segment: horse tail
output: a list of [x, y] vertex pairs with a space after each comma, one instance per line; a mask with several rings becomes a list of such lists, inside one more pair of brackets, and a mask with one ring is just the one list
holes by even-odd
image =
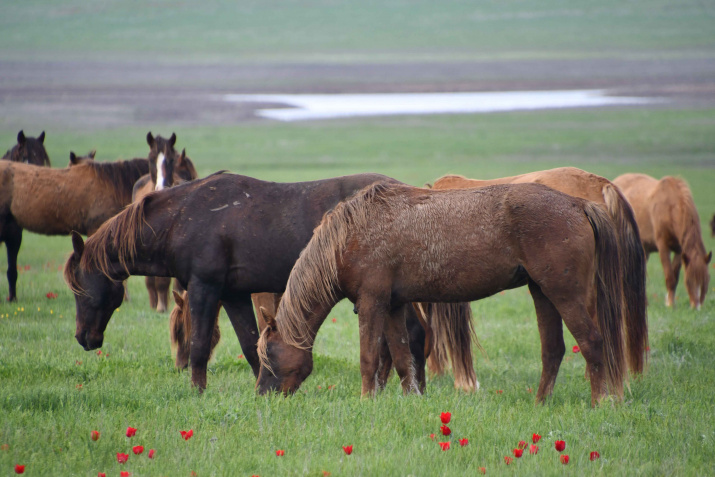
[[634, 213], [630, 205], [616, 185], [608, 183], [603, 189], [603, 195], [606, 206], [617, 228], [617, 238], [619, 242], [620, 263], [624, 270], [623, 291], [623, 305], [625, 313], [625, 324], [627, 340], [627, 357], [630, 370], [634, 373], [643, 373], [646, 364], [648, 344], [647, 309], [646, 280], [646, 259]]
[[596, 245], [596, 280], [597, 315], [598, 327], [603, 339], [603, 360], [605, 368], [607, 385], [611, 393], [622, 398], [624, 381], [626, 373], [626, 362], [624, 350], [622, 304], [623, 290], [623, 277], [619, 260], [618, 241], [612, 220], [602, 208], [593, 202], [585, 202], [584, 211], [592, 227]]
[[480, 350], [481, 348], [473, 327], [471, 308], [468, 302], [461, 303], [434, 303], [426, 304], [426, 320], [432, 331], [432, 352], [429, 357], [428, 362], [430, 369], [437, 374], [442, 374], [449, 365], [448, 356], [451, 361], [455, 380], [455, 388], [470, 392], [480, 389], [473, 366], [471, 347], [472, 339]]

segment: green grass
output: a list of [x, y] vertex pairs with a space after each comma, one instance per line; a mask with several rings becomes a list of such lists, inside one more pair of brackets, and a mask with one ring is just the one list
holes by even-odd
[[[74, 302], [58, 271], [71, 247], [69, 239], [25, 233], [19, 261], [21, 267], [17, 304], [0, 303], [0, 443], [10, 447], [0, 451], [0, 474], [9, 474], [15, 462], [27, 464], [26, 475], [118, 475], [120, 468], [135, 475], [262, 475], [407, 475], [474, 475], [482, 465], [490, 472], [524, 475], [709, 475], [715, 470], [715, 421], [712, 415], [712, 391], [715, 387], [715, 292], [711, 291], [701, 312], [690, 311], [682, 284], [678, 290], [678, 308], [665, 309], [663, 274], [655, 257], [649, 263], [650, 368], [643, 378], [632, 381], [624, 401], [591, 409], [582, 356], [569, 352], [560, 370], [553, 398], [541, 407], [532, 403], [540, 372], [540, 348], [533, 306], [525, 288], [473, 303], [476, 327], [487, 356], [476, 356], [481, 391], [471, 396], [453, 390], [451, 377], [430, 378], [426, 396], [402, 396], [394, 377], [386, 391], [373, 400], [360, 399], [357, 320], [348, 303], [339, 304], [317, 337], [315, 370], [295, 397], [256, 397], [253, 377], [224, 314], [220, 320], [225, 335], [209, 368], [208, 389], [201, 397], [191, 388], [188, 374], [174, 371], [169, 347], [166, 316], [149, 311], [141, 277], [130, 278], [131, 302], [123, 304], [108, 326], [102, 357], [83, 351], [74, 339]], [[220, 168], [271, 180], [294, 181], [365, 171], [382, 172], [413, 184], [422, 184], [450, 171], [473, 177], [496, 177], [563, 165], [575, 165], [611, 178], [629, 170], [655, 175], [680, 174], [690, 182], [704, 228], [715, 208], [714, 110], [649, 109], [568, 111], [455, 116], [402, 117], [293, 124], [251, 123], [229, 128], [176, 129], [179, 147], [186, 147], [203, 175]], [[103, 159], [146, 155], [143, 128], [81, 133], [70, 129], [47, 134], [46, 146], [55, 165], [64, 167], [69, 149], [83, 152], [95, 146]], [[543, 435], [538, 456], [525, 456], [506, 468], [503, 459], [523, 439], [528, 441], [533, 432]], [[453, 449], [443, 453], [428, 435], [439, 431], [441, 411], [452, 411]], [[571, 462], [564, 468], [552, 446], [556, 439], [565, 439]], [[11, 144], [17, 132], [10, 127], [0, 130], [0, 144]], [[132, 455], [123, 467], [116, 463], [117, 451]], [[193, 428], [194, 438], [183, 442], [178, 431]], [[132, 440], [123, 435], [128, 425], [140, 429]], [[142, 457], [131, 454], [132, 445], [146, 446]], [[589, 463], [588, 453], [597, 449], [602, 459]], [[343, 455], [342, 445], [355, 445], [352, 456]], [[89, 440], [94, 428], [102, 433], [99, 442]], [[469, 438], [468, 447], [458, 447], [456, 438]], [[145, 457], [150, 447], [157, 450], [153, 461]], [[0, 294], [7, 294], [5, 278], [0, 279]], [[49, 290], [59, 294], [55, 301], [44, 297]], [[709, 250], [715, 243], [708, 233], [704, 238]], [[153, 131], [169, 135], [170, 124]], [[566, 333], [568, 350], [576, 342]], [[285, 449], [285, 457], [276, 457], [274, 450]], [[7, 268], [3, 255], [0, 270]]]

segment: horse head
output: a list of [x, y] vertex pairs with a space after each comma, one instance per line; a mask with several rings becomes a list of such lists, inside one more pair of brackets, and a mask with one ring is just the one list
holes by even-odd
[[264, 307], [260, 307], [259, 312], [264, 318], [266, 325], [258, 344], [258, 350], [261, 362], [256, 388], [261, 395], [271, 392], [281, 392], [285, 395], [293, 394], [312, 371], [313, 365], [312, 351], [295, 347], [284, 342], [276, 327], [276, 317], [272, 316]]
[[146, 139], [150, 148], [150, 152], [148, 158], [151, 178], [155, 186], [155, 190], [162, 190], [163, 188], [170, 187], [173, 183], [173, 171], [167, 171], [167, 166], [169, 163], [174, 164], [177, 160], [178, 154], [174, 147], [176, 140], [176, 136], [174, 132], [168, 140], [160, 136], [154, 137], [150, 131]]
[[124, 295], [124, 288], [122, 282], [112, 280], [98, 270], [84, 270], [80, 265], [84, 249], [84, 242], [80, 234], [72, 231], [73, 252], [66, 264], [64, 273], [65, 279], [75, 295], [76, 313], [76, 332], [75, 337], [80, 345], [87, 351], [99, 348], [103, 345], [104, 331], [114, 311], [121, 305]]
[[691, 307], [699, 310], [703, 303], [708, 289], [710, 278], [708, 266], [712, 258], [712, 251], [705, 256], [699, 254], [692, 256], [685, 253], [682, 254], [682, 259], [685, 266], [685, 284], [689, 296]]
[[23, 130], [18, 132], [17, 143], [4, 157], [14, 162], [19, 162], [41, 166], [45, 165], [50, 166], [50, 160], [44, 147], [45, 132], [44, 131], [36, 138], [30, 137], [26, 137]]
[[70, 153], [70, 161], [67, 167], [71, 167], [95, 161], [96, 150], [92, 150], [85, 156], [77, 156], [72, 150]]

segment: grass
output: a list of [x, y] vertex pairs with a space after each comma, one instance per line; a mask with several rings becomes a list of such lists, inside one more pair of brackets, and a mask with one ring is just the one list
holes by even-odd
[[[652, 355], [646, 376], [632, 381], [624, 402], [591, 407], [582, 357], [569, 351], [560, 371], [553, 397], [542, 407], [532, 403], [540, 372], [540, 348], [533, 306], [525, 287], [474, 303], [475, 324], [487, 357], [476, 356], [481, 391], [472, 395], [454, 391], [450, 377], [431, 377], [426, 396], [402, 396], [394, 377], [386, 391], [373, 401], [360, 399], [357, 321], [348, 302], [339, 304], [317, 337], [315, 370], [295, 397], [256, 397], [253, 377], [224, 315], [220, 318], [225, 335], [209, 368], [208, 389], [201, 397], [191, 388], [188, 375], [174, 370], [169, 348], [166, 316], [149, 311], [141, 277], [130, 278], [131, 301], [122, 305], [109, 324], [102, 355], [84, 352], [74, 341], [74, 301], [58, 270], [70, 249], [70, 239], [25, 233], [20, 258], [19, 303], [0, 304], [0, 440], [0, 469], [7, 474], [15, 463], [27, 464], [27, 475], [116, 475], [124, 469], [135, 475], [312, 475], [474, 475], [482, 465], [490, 472], [536, 475], [712, 474], [715, 455], [711, 394], [715, 384], [715, 301], [709, 296], [700, 312], [690, 311], [682, 284], [678, 290], [678, 308], [665, 309], [663, 275], [656, 257], [649, 260], [649, 317]], [[680, 174], [690, 182], [704, 228], [715, 207], [712, 110], [633, 109], [388, 118], [295, 124], [251, 123], [229, 128], [177, 129], [179, 147], [186, 147], [203, 175], [220, 168], [272, 180], [294, 181], [365, 171], [381, 172], [418, 185], [450, 171], [474, 177], [495, 177], [572, 164], [611, 177], [627, 171], [642, 171], [653, 175]], [[104, 159], [145, 155], [144, 130], [127, 129], [81, 133], [70, 129], [47, 136], [46, 145], [56, 166], [63, 166], [67, 150], [83, 151], [96, 147]], [[543, 435], [537, 456], [525, 456], [506, 468], [503, 460], [522, 438], [528, 441], [533, 432]], [[452, 411], [452, 449], [443, 453], [428, 435], [439, 432], [441, 411]], [[552, 444], [559, 438], [567, 441], [568, 467], [561, 465]], [[8, 128], [0, 132], [0, 143], [11, 143], [16, 132]], [[130, 453], [129, 462], [121, 467], [116, 460], [116, 452]], [[190, 441], [181, 440], [180, 429], [196, 432]], [[131, 440], [123, 435], [128, 425], [139, 429]], [[145, 445], [144, 455], [132, 455], [133, 445]], [[354, 453], [346, 457], [341, 446], [354, 444]], [[602, 454], [597, 462], [587, 460], [592, 449]], [[91, 430], [102, 432], [98, 442], [90, 441]], [[460, 448], [455, 439], [467, 437], [470, 445]], [[145, 457], [150, 447], [157, 450], [153, 461]], [[706, 234], [706, 247], [711, 250], [715, 242]], [[44, 297], [51, 290], [59, 295], [55, 300]], [[567, 332], [567, 349], [576, 344]], [[3, 278], [0, 293], [8, 290]]]

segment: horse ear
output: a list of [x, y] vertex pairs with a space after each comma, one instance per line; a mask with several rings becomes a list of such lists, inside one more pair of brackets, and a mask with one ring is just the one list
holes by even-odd
[[74, 258], [79, 259], [82, 255], [84, 248], [84, 242], [81, 235], [76, 231], [73, 230], [71, 234], [72, 238], [72, 242], [74, 251]]
[[179, 307], [183, 307], [184, 305], [184, 301], [180, 293], [179, 294], [176, 290], [172, 290], [175, 302]]
[[148, 132], [146, 138], [147, 143], [152, 149], [154, 146], [155, 140], [151, 132]]
[[682, 260], [683, 262], [686, 266], [689, 265], [690, 261], [690, 259], [686, 253], [682, 253]]
[[262, 316], [268, 328], [275, 330], [277, 326], [276, 323], [275, 316], [270, 313], [265, 307], [261, 306], [260, 308], [259, 306], [259, 312]]
[[43, 144], [44, 142], [45, 137], [45, 133], [43, 130], [39, 137], [37, 138], [39, 142]]
[[94, 149], [90, 151], [88, 155], [90, 158], [94, 159], [96, 155], [96, 149]]
[[705, 263], [708, 264], [711, 262], [712, 256], [712, 251], [710, 251], [705, 259]]
[[74, 152], [72, 151], [70, 151], [70, 163], [72, 164], [76, 164], [77, 162], [77, 158]]
[[170, 137], [169, 142], [170, 146], [172, 147], [175, 145], [176, 141], [176, 134], [172, 132], [172, 136]]
[[23, 130], [20, 130], [18, 134], [17, 139], [18, 144], [24, 144], [26, 140], [26, 138]]
[[186, 157], [185, 147], [182, 151], [180, 156], [177, 162], [177, 164], [180, 164], [185, 161]]

